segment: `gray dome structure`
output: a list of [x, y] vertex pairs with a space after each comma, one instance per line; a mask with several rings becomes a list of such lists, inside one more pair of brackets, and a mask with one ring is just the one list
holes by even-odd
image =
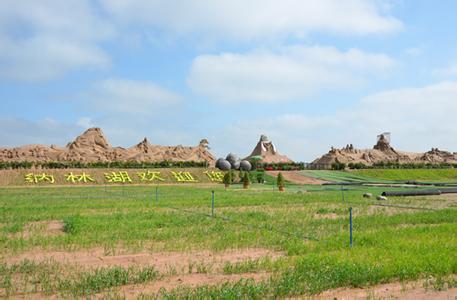
[[232, 169], [237, 170], [241, 169], [240, 168], [240, 160], [239, 160], [237, 161], [236, 161], [232, 163], [231, 164]]
[[252, 168], [252, 166], [250, 162], [246, 160], [244, 160], [240, 162], [240, 169], [244, 171], [250, 171]]
[[233, 163], [239, 160], [239, 159], [237, 155], [232, 153], [229, 153], [226, 158], [226, 160], [227, 160], [231, 163]]
[[240, 160], [237, 155], [233, 154], [234, 153], [229, 153], [226, 158], [226, 159], [231, 165], [232, 169], [238, 170], [240, 167]]
[[221, 158], [219, 158], [216, 162], [216, 168], [220, 169], [221, 170], [226, 171], [231, 169], [231, 164], [228, 160]]

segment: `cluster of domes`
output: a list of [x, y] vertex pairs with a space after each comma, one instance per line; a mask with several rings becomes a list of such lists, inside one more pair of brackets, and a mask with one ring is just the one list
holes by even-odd
[[238, 156], [232, 153], [229, 153], [226, 158], [221, 158], [217, 159], [215, 167], [221, 170], [232, 170], [230, 169], [237, 170], [249, 171], [253, 168], [250, 162], [246, 160], [242, 160], [238, 158]]

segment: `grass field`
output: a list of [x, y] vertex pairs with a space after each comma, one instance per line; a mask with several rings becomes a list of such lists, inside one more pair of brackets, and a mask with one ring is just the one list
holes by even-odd
[[[247, 191], [235, 185], [226, 190], [220, 184], [209, 187], [161, 186], [157, 190], [152, 186], [0, 188], [0, 297], [11, 296], [37, 297], [41, 296], [129, 298], [216, 298], [235, 299], [312, 295], [340, 287], [363, 287], [385, 283], [432, 278], [439, 288], [457, 286], [454, 276], [457, 272], [457, 196], [436, 197], [392, 198], [385, 202], [361, 198], [364, 192], [379, 194], [382, 189], [360, 187], [343, 191], [319, 186], [288, 186], [285, 193], [276, 192], [272, 185], [254, 185]], [[349, 248], [348, 207], [354, 208], [354, 246]], [[211, 190], [215, 192], [214, 217], [211, 208]]]
[[368, 169], [364, 170], [357, 170], [351, 171], [352, 174], [360, 176], [366, 176], [370, 178], [374, 178], [378, 179], [400, 181], [409, 180], [428, 181], [435, 182], [439, 181], [446, 182], [457, 182], [457, 169], [400, 169], [396, 170], [392, 169]]
[[399, 181], [413, 181], [411, 180], [430, 182], [452, 182], [457, 183], [457, 169], [364, 169], [360, 170], [340, 171], [314, 170], [309, 170], [301, 171], [304, 175], [324, 180], [331, 181], [360, 182], [374, 182], [385, 183]]

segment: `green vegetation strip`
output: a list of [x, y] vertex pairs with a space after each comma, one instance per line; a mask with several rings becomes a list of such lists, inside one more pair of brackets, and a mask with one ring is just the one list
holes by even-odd
[[359, 176], [369, 178], [373, 178], [379, 180], [404, 181], [410, 180], [423, 181], [440, 182], [438, 181], [447, 182], [457, 182], [457, 169], [397, 169], [399, 170], [391, 169], [368, 169], [364, 170], [355, 170], [347, 172], [355, 176]]
[[300, 171], [303, 175], [323, 180], [333, 182], [352, 182], [356, 183], [369, 182], [392, 183], [392, 181], [382, 178], [368, 176], [362, 173], [362, 174], [357, 173], [354, 171], [349, 172], [345, 171], [309, 170]]
[[[0, 296], [8, 296], [32, 293], [41, 293], [49, 296], [57, 293], [62, 295], [83, 296], [87, 296], [104, 291], [104, 290], [129, 284], [136, 284], [148, 282], [158, 279], [159, 274], [153, 267], [139, 268], [131, 267], [126, 269], [121, 267], [100, 268], [92, 270], [79, 270], [70, 265], [62, 265], [51, 261], [39, 263], [27, 260], [25, 260], [20, 263], [11, 265], [0, 264], [0, 277], [1, 275], [0, 288], [5, 289], [5, 295]], [[19, 281], [14, 279], [18, 277], [22, 278]]]

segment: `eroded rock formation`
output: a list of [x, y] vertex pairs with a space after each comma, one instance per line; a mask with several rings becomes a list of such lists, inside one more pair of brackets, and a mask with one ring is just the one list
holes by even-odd
[[268, 140], [267, 136], [261, 135], [260, 139], [250, 155], [244, 159], [248, 160], [253, 157], [257, 156], [261, 156], [262, 158], [261, 162], [268, 163], [289, 163], [294, 162], [286, 156], [278, 153], [276, 147], [274, 143]]
[[90, 128], [65, 147], [61, 148], [54, 145], [49, 147], [41, 145], [28, 145], [20, 147], [10, 148], [0, 148], [0, 161], [8, 162], [11, 161], [22, 162], [26, 161], [31, 162], [112, 162], [116, 161], [155, 162], [167, 161], [178, 162], [190, 161], [199, 162], [207, 162], [212, 165], [215, 159], [209, 151], [208, 142], [206, 139], [201, 140], [198, 146], [189, 147], [180, 145], [176, 146], [163, 146], [150, 144], [146, 138], [138, 144], [127, 149], [120, 147], [112, 147], [108, 142], [100, 128]]
[[372, 149], [355, 149], [351, 144], [341, 149], [336, 149], [332, 147], [328, 153], [312, 162], [313, 164], [327, 167], [334, 163], [361, 163], [365, 165], [371, 165], [382, 162], [387, 163], [398, 163], [402, 164], [409, 163], [426, 163], [437, 164], [442, 163], [457, 164], [457, 153], [442, 151], [436, 148], [432, 148], [432, 150], [425, 153], [415, 153], [399, 151], [393, 148], [390, 144], [390, 139], [384, 134], [378, 135], [378, 140]]

